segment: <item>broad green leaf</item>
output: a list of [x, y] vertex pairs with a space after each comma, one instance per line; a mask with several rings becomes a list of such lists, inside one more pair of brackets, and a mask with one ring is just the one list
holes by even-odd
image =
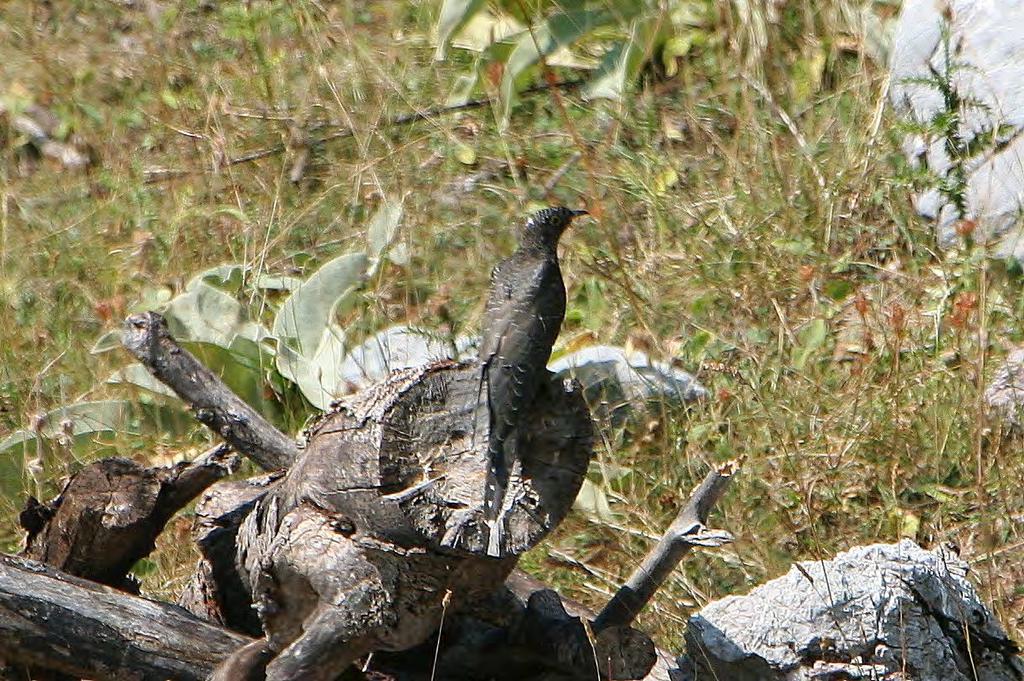
[[257, 289], [292, 291], [298, 288], [303, 282], [302, 278], [284, 275], [280, 276], [265, 274], [260, 274], [255, 277], [254, 285]]
[[404, 211], [403, 203], [385, 200], [372, 216], [367, 227], [368, 254], [372, 258], [380, 259], [384, 253], [393, 242], [400, 226]]
[[455, 84], [445, 103], [447, 106], [454, 107], [460, 106], [469, 101], [479, 82], [479, 70], [475, 68], [470, 73], [461, 75], [457, 79]]
[[578, 495], [574, 502], [573, 507], [591, 518], [600, 522], [610, 522], [614, 520], [615, 515], [611, 508], [606, 494], [603, 489], [588, 479], [585, 479]]
[[410, 257], [409, 249], [405, 243], [399, 243], [392, 246], [388, 252], [388, 259], [396, 265], [401, 266], [407, 265], [409, 263]]
[[497, 43], [507, 42], [516, 38], [527, 28], [522, 23], [513, 17], [503, 13], [493, 14], [484, 10], [475, 14], [464, 26], [460, 28], [458, 34], [453, 36], [450, 42], [451, 46], [479, 53], [484, 53]]
[[247, 269], [246, 265], [236, 263], [220, 265], [209, 269], [196, 275], [187, 283], [185, 290], [189, 291], [201, 284], [206, 284], [225, 291], [236, 294], [241, 290], [245, 273]]
[[541, 26], [521, 35], [505, 64], [500, 90], [503, 124], [507, 123], [519, 89], [526, 83], [531, 68], [536, 65], [540, 58], [551, 54], [560, 48], [570, 45], [595, 29], [615, 21], [614, 15], [608, 11], [592, 9], [583, 9], [552, 14]]
[[[327, 328], [334, 326], [335, 315], [344, 313], [357, 299], [357, 293], [365, 278], [370, 261], [365, 253], [350, 253], [338, 257], [325, 264], [312, 275], [285, 300], [274, 321], [273, 334], [281, 341], [288, 344], [301, 355], [310, 359], [315, 355]], [[284, 355], [278, 352], [278, 365], [282, 372], [281, 359]]]
[[484, 0], [444, 0], [439, 17], [437, 31], [437, 47], [435, 53], [435, 61], [444, 59], [449, 42], [467, 22], [485, 6]]
[[603, 57], [595, 75], [589, 80], [583, 91], [584, 95], [589, 99], [602, 98], [619, 100], [634, 82], [653, 50], [654, 39], [657, 31], [658, 21], [656, 15], [642, 20], [634, 21], [627, 39], [611, 48]]
[[176, 398], [175, 392], [157, 379], [142, 365], [138, 363], [132, 363], [111, 374], [105, 382], [112, 384], [129, 384], [153, 393]]
[[90, 350], [90, 354], [101, 354], [121, 347], [122, 332], [119, 328], [108, 331], [101, 335], [99, 339], [94, 344]]
[[227, 348], [237, 335], [257, 341], [267, 334], [266, 328], [249, 320], [245, 310], [235, 298], [210, 285], [194, 279], [186, 292], [172, 299], [164, 311], [170, 331], [177, 340], [210, 343]]
[[276, 421], [280, 415], [280, 410], [272, 392], [268, 391], [265, 378], [268, 371], [275, 367], [274, 355], [261, 345], [241, 336], [236, 336], [228, 347], [207, 343], [183, 343], [184, 347], [194, 354], [199, 360], [225, 383], [232, 391], [257, 411], [272, 421]]
[[337, 327], [333, 326], [326, 329], [323, 337], [312, 357], [307, 357], [294, 351], [284, 342], [278, 341], [276, 362], [280, 374], [297, 385], [305, 398], [316, 408], [325, 411], [329, 408], [332, 401], [346, 392], [341, 384], [340, 369], [345, 357], [346, 351], [343, 334], [335, 335], [341, 330]]
[[173, 291], [168, 287], [163, 286], [159, 287], [147, 288], [142, 290], [140, 302], [130, 308], [132, 312], [144, 312], [157, 310], [161, 310], [173, 297]]

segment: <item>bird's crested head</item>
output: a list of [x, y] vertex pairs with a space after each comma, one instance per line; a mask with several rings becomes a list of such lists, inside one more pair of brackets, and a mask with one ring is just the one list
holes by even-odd
[[524, 227], [522, 241], [524, 245], [535, 245], [556, 246], [562, 234], [576, 217], [588, 214], [587, 210], [576, 210], [567, 208], [563, 206], [556, 206], [542, 209], [529, 217]]

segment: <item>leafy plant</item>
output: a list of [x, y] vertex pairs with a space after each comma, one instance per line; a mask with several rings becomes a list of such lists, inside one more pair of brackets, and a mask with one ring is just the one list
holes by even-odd
[[905, 125], [909, 132], [921, 135], [924, 139], [941, 141], [950, 166], [937, 175], [931, 173], [928, 178], [948, 204], [954, 208], [958, 218], [966, 217], [967, 211], [968, 177], [972, 161], [981, 154], [1004, 147], [1014, 127], [998, 123], [969, 135], [964, 135], [964, 121], [971, 110], [991, 113], [991, 107], [978, 98], [961, 94], [956, 86], [960, 72], [971, 69], [972, 65], [956, 58], [949, 24], [945, 20], [940, 28], [941, 66], [928, 64], [929, 72], [927, 76], [902, 79], [904, 83], [926, 87], [939, 94], [942, 104], [928, 120]]
[[707, 40], [705, 14], [712, 4], [704, 2], [637, 0], [614, 3], [579, 0], [568, 2], [531, 2], [528, 7], [520, 0], [504, 0], [490, 8], [481, 0], [445, 0], [438, 20], [436, 59], [444, 59], [450, 46], [454, 45], [478, 52], [479, 56], [470, 73], [463, 76], [456, 90], [456, 99], [465, 99], [483, 83], [496, 87], [501, 104], [501, 120], [506, 123], [519, 93], [531, 84], [538, 70], [545, 65], [593, 69], [582, 90], [588, 98], [620, 99], [626, 94], [643, 69], [657, 58], [668, 75], [674, 74], [676, 58], [683, 56], [695, 45]]
[[[306, 279], [258, 273], [245, 264], [222, 264], [192, 277], [181, 294], [171, 298], [158, 292], [145, 294], [138, 310], [156, 309], [163, 314], [174, 337], [221, 378], [237, 394], [268, 419], [289, 431], [302, 423], [313, 409], [325, 410], [344, 390], [339, 368], [347, 353], [346, 334], [336, 319], [356, 305], [361, 289], [386, 259], [402, 264], [408, 256], [401, 244], [393, 244], [403, 215], [402, 203], [386, 203], [370, 218], [365, 251], [345, 253], [323, 264]], [[17, 431], [0, 443], [0, 453], [39, 458], [44, 451], [55, 447], [93, 454], [103, 434], [180, 431], [190, 425], [173, 393], [136, 362], [116, 370], [106, 382], [143, 391], [139, 400], [113, 400], [81, 402], [62, 406], [38, 417], [32, 428]], [[105, 333], [92, 348], [94, 355], [120, 348], [120, 330]]]

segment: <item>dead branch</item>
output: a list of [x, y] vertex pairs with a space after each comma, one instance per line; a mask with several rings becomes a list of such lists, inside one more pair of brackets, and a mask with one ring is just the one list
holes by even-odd
[[295, 458], [298, 450], [295, 441], [278, 430], [228, 388], [221, 380], [171, 337], [165, 319], [157, 312], [148, 312], [129, 316], [125, 322], [125, 331], [122, 342], [125, 348], [157, 378], [168, 386], [191, 407], [197, 419], [231, 444], [236, 451], [252, 460], [266, 471], [288, 467]]
[[686, 554], [695, 546], [719, 546], [732, 540], [728, 532], [709, 530], [705, 525], [708, 515], [739, 468], [738, 462], [730, 461], [715, 470], [710, 471], [658, 543], [648, 554], [640, 565], [599, 614], [594, 624], [594, 630], [599, 632], [608, 627], [630, 625]]
[[90, 464], [70, 478], [56, 498], [45, 505], [30, 497], [18, 520], [27, 532], [25, 557], [40, 561], [70, 574], [136, 593], [137, 585], [127, 574], [133, 565], [152, 551], [156, 538], [173, 515], [209, 486], [231, 472], [237, 466], [237, 459], [224, 444], [212, 449], [194, 461], [161, 468], [145, 468], [127, 459], [106, 459]]
[[134, 596], [68, 575], [34, 561], [8, 556], [0, 556], [0, 658], [9, 664], [51, 670], [81, 678], [117, 681], [204, 680], [223, 657], [252, 640], [197, 619], [177, 607]]

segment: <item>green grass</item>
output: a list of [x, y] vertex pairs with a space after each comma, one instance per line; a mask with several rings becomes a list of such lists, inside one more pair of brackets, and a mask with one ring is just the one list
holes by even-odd
[[[88, 354], [94, 339], [159, 289], [178, 291], [193, 273], [222, 262], [244, 262], [270, 272], [298, 271], [362, 244], [365, 221], [384, 197], [406, 197], [403, 238], [414, 255], [408, 267], [386, 269], [345, 324], [363, 332], [401, 321], [473, 331], [478, 324], [489, 268], [514, 246], [513, 224], [539, 202], [586, 203], [599, 218], [568, 235], [563, 252], [570, 306], [562, 342], [588, 332], [606, 343], [633, 344], [697, 373], [716, 398], [692, 411], [660, 410], [625, 433], [609, 433], [598, 457], [632, 472], [607, 484], [621, 527], [657, 535], [710, 465], [744, 456], [744, 469], [714, 516], [714, 524], [736, 534], [735, 545], [690, 557], [640, 622], [669, 647], [679, 647], [683, 619], [703, 603], [780, 574], [793, 560], [826, 558], [853, 545], [910, 536], [927, 545], [953, 540], [975, 567], [978, 586], [1015, 634], [1023, 633], [1024, 552], [1020, 551], [1024, 460], [979, 409], [985, 378], [1024, 329], [1018, 279], [984, 257], [983, 245], [942, 252], [908, 205], [916, 177], [899, 159], [899, 123], [883, 112], [885, 69], [862, 54], [839, 18], [850, 7], [835, 1], [791, 4], [764, 26], [766, 42], [729, 8], [711, 13], [706, 43], [686, 56], [674, 78], [648, 82], [624, 103], [588, 102], [564, 92], [565, 113], [549, 93], [524, 98], [504, 135], [487, 109], [389, 128], [388, 117], [442, 103], [468, 59], [454, 50], [452, 63], [434, 63], [430, 35], [435, 3], [181, 3], [180, 7], [102, 2], [6, 3], [0, 31], [0, 95], [10, 106], [34, 101], [56, 112], [69, 139], [89, 149], [97, 161], [87, 173], [66, 172], [46, 160], [31, 161], [18, 137], [4, 133], [0, 191], [0, 303], [7, 314], [0, 335], [0, 435], [29, 423], [35, 414], [76, 399], [119, 395], [101, 382], [125, 357]], [[599, 607], [649, 546], [646, 540], [575, 515], [522, 563], [569, 595]], [[288, 120], [331, 119], [354, 127], [355, 136], [319, 147], [299, 185], [288, 182], [289, 153], [226, 167], [221, 161], [289, 139]], [[170, 595], [190, 568], [184, 517], [163, 539], [144, 579], [150, 593]], [[184, 440], [123, 435], [111, 443], [120, 452], [154, 464], [202, 446], [211, 438], [198, 427]], [[5, 489], [54, 492], [58, 478], [81, 464], [70, 452], [46, 461], [36, 476], [11, 461]], [[15, 516], [23, 498], [3, 498], [2, 540], [10, 550], [18, 544]], [[583, 154], [547, 197], [543, 185], [575, 152]], [[185, 171], [169, 180], [147, 182], [147, 168]], [[465, 146], [476, 152], [473, 168], [457, 158]], [[479, 172], [479, 181], [467, 193], [453, 189]], [[874, 11], [890, 16], [890, 3], [875, 3]]]

